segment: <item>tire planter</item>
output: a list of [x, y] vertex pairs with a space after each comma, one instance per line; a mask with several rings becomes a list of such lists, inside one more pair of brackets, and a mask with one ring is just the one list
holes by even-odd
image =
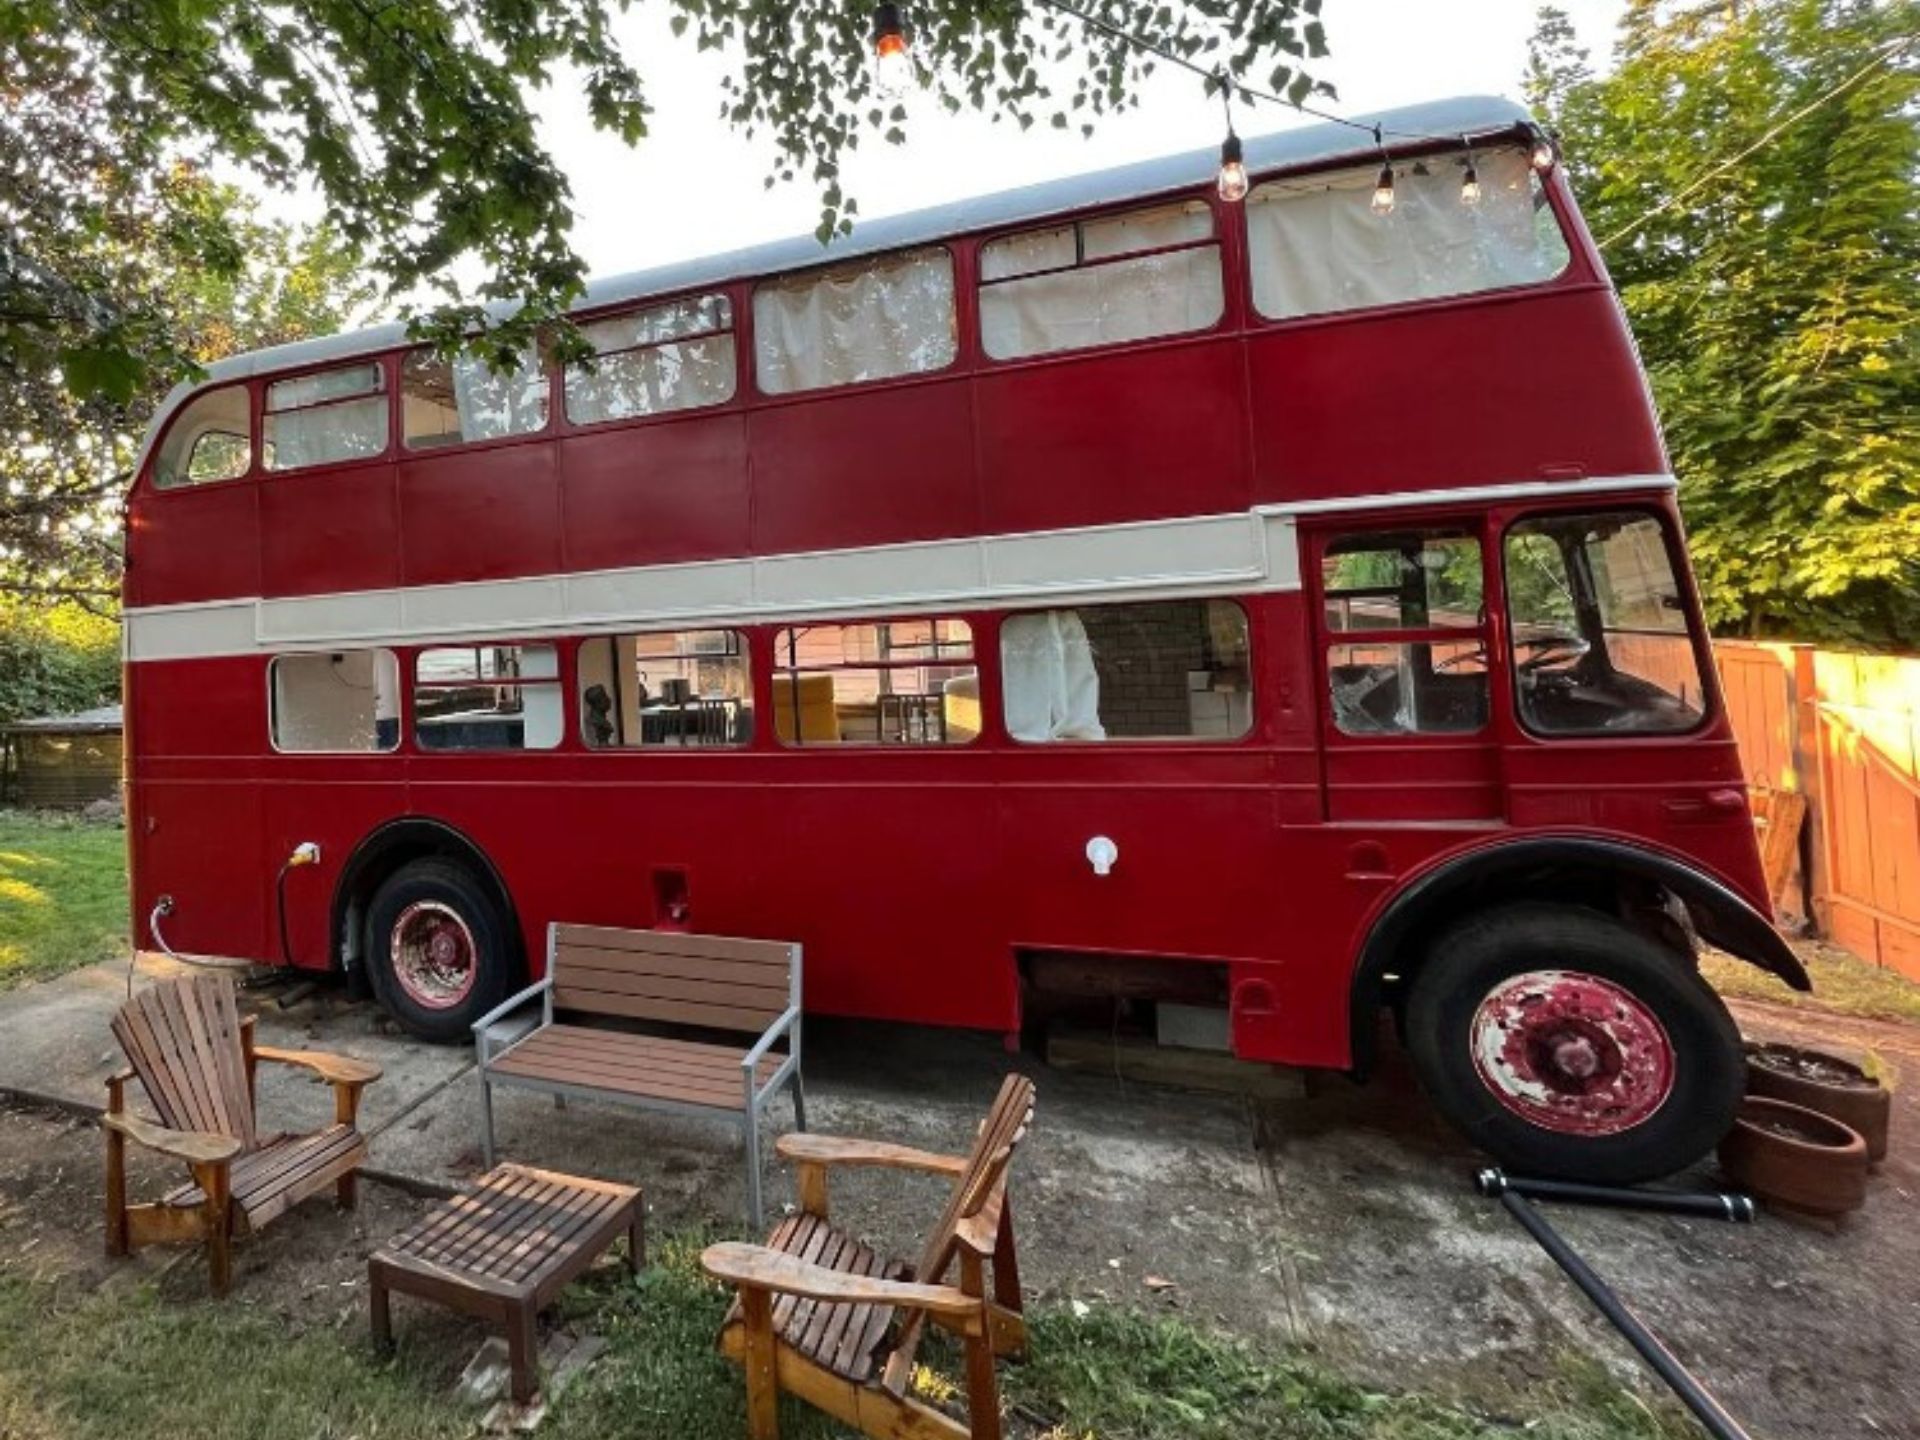
[[1721, 1143], [1717, 1155], [1729, 1179], [1771, 1204], [1817, 1216], [1835, 1218], [1860, 1207], [1865, 1199], [1868, 1163], [1866, 1141], [1847, 1125], [1818, 1112], [1775, 1099], [1751, 1095], [1742, 1101], [1733, 1129]]
[[1782, 1044], [1747, 1044], [1747, 1093], [1784, 1101], [1824, 1114], [1851, 1127], [1865, 1139], [1869, 1160], [1876, 1163], [1886, 1158], [1892, 1097], [1885, 1087], [1849, 1062], [1825, 1053]]

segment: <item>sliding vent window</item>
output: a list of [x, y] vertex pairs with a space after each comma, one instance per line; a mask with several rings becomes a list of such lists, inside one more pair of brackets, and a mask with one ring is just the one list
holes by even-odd
[[461, 354], [450, 361], [432, 351], [420, 350], [408, 355], [401, 368], [401, 392], [404, 444], [412, 451], [485, 441], [542, 430], [547, 424], [549, 407], [547, 374], [537, 354], [522, 351], [511, 368], [495, 371], [484, 358]]
[[769, 394], [789, 393], [944, 369], [958, 353], [952, 259], [943, 247], [881, 257], [764, 283], [753, 292], [753, 314], [756, 373], [760, 390]]
[[1203, 202], [1189, 202], [1028, 232], [987, 242], [981, 249], [979, 302], [983, 345], [990, 358], [1010, 359], [1203, 330], [1216, 326], [1225, 311], [1221, 264], [1212, 211]]
[[[1560, 274], [1569, 262], [1569, 249], [1524, 148], [1503, 147], [1465, 152], [1394, 161], [1393, 205], [1383, 213], [1374, 204], [1379, 164], [1336, 172], [1277, 180], [1255, 187], [1245, 203], [1254, 305], [1265, 318], [1283, 319], [1391, 305], [1545, 282]], [[1478, 201], [1468, 204], [1464, 187], [1469, 162], [1478, 182]]]
[[275, 383], [267, 386], [262, 438], [267, 469], [281, 471], [368, 458], [383, 454], [388, 444], [388, 410], [382, 367], [376, 363], [340, 368]]
[[1001, 624], [1001, 664], [1004, 712], [1009, 735], [1021, 742], [1164, 740], [1232, 740], [1246, 735], [1253, 725], [1248, 623], [1244, 611], [1232, 601], [1178, 600], [1081, 607], [1010, 616]]
[[452, 751], [552, 749], [561, 742], [563, 708], [556, 649], [549, 645], [487, 645], [440, 648], [421, 651], [415, 659], [414, 724], [416, 741], [423, 750]]
[[274, 749], [284, 752], [357, 753], [393, 750], [398, 746], [400, 677], [397, 659], [389, 649], [361, 650], [277, 656], [270, 666], [271, 735]]
[[235, 385], [212, 390], [195, 397], [174, 420], [158, 450], [153, 473], [157, 488], [176, 488], [239, 478], [249, 470], [251, 457], [249, 396], [245, 386]]
[[604, 636], [582, 642], [578, 657], [582, 739], [592, 748], [651, 747], [684, 748], [742, 747], [752, 741], [754, 719], [747, 642], [741, 633], [729, 630], [698, 630], [659, 634]]
[[580, 426], [721, 404], [733, 398], [736, 386], [736, 357], [729, 297], [719, 294], [682, 300], [581, 325], [580, 332], [596, 351], [592, 367], [570, 367], [565, 376], [565, 404], [568, 421]]
[[1615, 513], [1543, 516], [1517, 523], [1506, 538], [1505, 563], [1516, 688], [1522, 719], [1534, 731], [1556, 735], [1676, 733], [1694, 728], [1705, 716], [1706, 704], [1699, 655], [1662, 522], [1650, 513]]
[[1339, 536], [1327, 542], [1320, 561], [1324, 628], [1334, 640], [1327, 646], [1326, 667], [1334, 723], [1349, 736], [1473, 732], [1485, 727], [1489, 709], [1482, 565], [1478, 538], [1463, 530], [1410, 530]]
[[874, 624], [801, 626], [779, 631], [775, 641], [773, 683], [774, 732], [782, 745], [951, 745], [973, 741], [980, 731], [980, 690], [969, 625], [960, 619], [933, 619]]

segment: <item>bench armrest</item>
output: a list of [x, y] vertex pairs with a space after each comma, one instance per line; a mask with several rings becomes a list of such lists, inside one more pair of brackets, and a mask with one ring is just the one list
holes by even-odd
[[505, 1000], [493, 1009], [472, 1023], [471, 1030], [478, 1037], [484, 1030], [527, 1002], [551, 988], [552, 978], [551, 971], [546, 977]]
[[258, 1059], [308, 1069], [330, 1084], [343, 1085], [364, 1085], [381, 1079], [383, 1072], [378, 1064], [326, 1052], [291, 1050], [275, 1047], [256, 1045], [253, 1052]]
[[771, 1024], [741, 1061], [742, 1068], [750, 1075], [778, 1039], [789, 1032], [800, 1017], [801, 1013], [797, 1005], [789, 1008]]
[[809, 1133], [783, 1135], [775, 1143], [776, 1154], [782, 1159], [807, 1164], [890, 1168], [956, 1177], [965, 1172], [968, 1162], [966, 1158], [939, 1154], [890, 1143]]
[[983, 1301], [954, 1287], [894, 1281], [847, 1274], [817, 1266], [768, 1247], [731, 1242], [710, 1246], [701, 1257], [702, 1268], [711, 1276], [742, 1288], [759, 1289], [835, 1303], [875, 1303], [962, 1319], [981, 1316]]
[[103, 1128], [116, 1132], [145, 1147], [192, 1164], [216, 1164], [230, 1161], [241, 1152], [242, 1144], [237, 1138], [210, 1132], [195, 1132], [174, 1130], [123, 1112], [103, 1114], [100, 1122]]

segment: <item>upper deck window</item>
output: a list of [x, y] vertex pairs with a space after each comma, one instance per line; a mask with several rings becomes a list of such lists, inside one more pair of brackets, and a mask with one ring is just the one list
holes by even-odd
[[175, 488], [238, 478], [247, 472], [251, 459], [249, 400], [245, 386], [229, 385], [198, 395], [185, 407], [169, 429], [158, 450], [153, 471], [155, 485], [160, 488]]
[[943, 248], [928, 249], [871, 258], [826, 270], [761, 283], [752, 295], [757, 384], [765, 394], [782, 394], [942, 369], [953, 362], [958, 349], [951, 254]]
[[1379, 166], [1271, 181], [1253, 189], [1246, 210], [1254, 305], [1262, 316], [1280, 319], [1377, 307], [1543, 282], [1561, 273], [1569, 261], [1568, 247], [1524, 149], [1501, 147], [1472, 153], [1482, 196], [1476, 205], [1462, 202], [1465, 153], [1394, 162], [1394, 206], [1382, 215], [1371, 206]]
[[990, 241], [981, 248], [979, 301], [983, 347], [991, 358], [1008, 359], [1208, 329], [1224, 314], [1224, 291], [1212, 210], [1196, 200], [1037, 230]]
[[597, 357], [592, 370], [569, 368], [564, 380], [566, 415], [571, 424], [586, 425], [724, 403], [735, 395], [736, 360], [730, 299], [722, 293], [679, 300], [579, 326], [581, 333], [593, 346]]
[[451, 361], [424, 348], [406, 356], [400, 376], [403, 438], [407, 449], [415, 450], [478, 442], [541, 430], [548, 424], [548, 378], [538, 356], [524, 351], [513, 368], [496, 373], [482, 358], [462, 354]]
[[383, 368], [377, 363], [361, 363], [273, 383], [267, 387], [262, 437], [266, 468], [281, 471], [372, 457], [385, 452], [388, 436], [388, 413]]

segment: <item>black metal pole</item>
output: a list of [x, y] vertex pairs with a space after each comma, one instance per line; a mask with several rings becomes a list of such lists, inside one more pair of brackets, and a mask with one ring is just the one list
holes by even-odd
[[1509, 1175], [1496, 1167], [1487, 1167], [1476, 1173], [1476, 1185], [1482, 1194], [1495, 1199], [1510, 1191], [1533, 1199], [1553, 1200], [1615, 1208], [1624, 1208], [1686, 1215], [1747, 1224], [1756, 1218], [1756, 1208], [1751, 1197], [1736, 1192], [1691, 1192], [1651, 1191]]
[[1751, 1440], [1747, 1433], [1661, 1343], [1520, 1193], [1508, 1188], [1497, 1198], [1688, 1407], [1714, 1440]]

